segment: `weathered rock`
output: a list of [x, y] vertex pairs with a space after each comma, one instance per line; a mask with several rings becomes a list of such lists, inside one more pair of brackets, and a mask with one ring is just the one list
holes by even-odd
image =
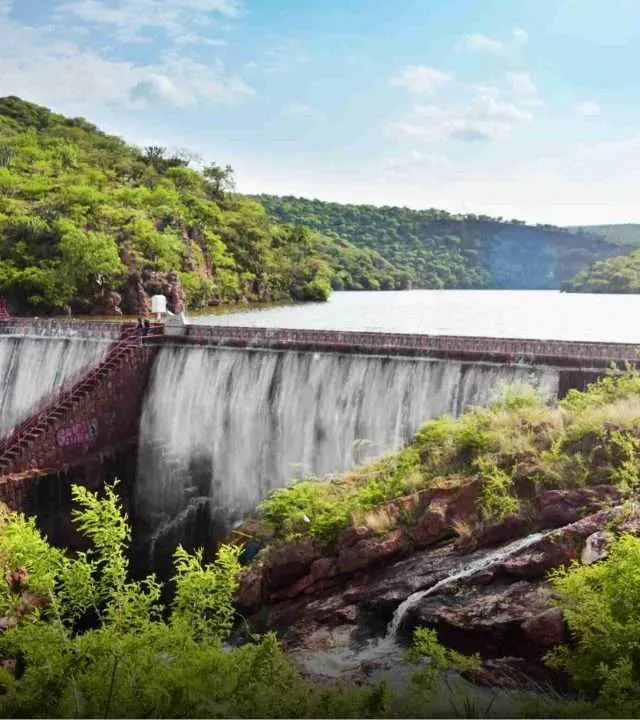
[[169, 286], [169, 292], [167, 300], [167, 307], [169, 311], [175, 314], [179, 314], [183, 312], [185, 308], [185, 294], [177, 274], [172, 273], [168, 276]]
[[304, 576], [291, 585], [288, 585], [283, 589], [277, 592], [272, 592], [270, 595], [270, 601], [277, 601], [296, 598], [298, 596], [304, 593], [312, 586], [314, 586], [315, 580], [313, 576], [309, 574]]
[[522, 581], [507, 586], [482, 588], [474, 587], [450, 588], [448, 592], [424, 598], [407, 616], [406, 630], [418, 625], [436, 628], [440, 639], [445, 645], [467, 653], [477, 652], [483, 657], [501, 657], [507, 655], [526, 657], [537, 657], [544, 653], [549, 646], [541, 641], [547, 640], [526, 633], [522, 627], [525, 622], [547, 611], [551, 590], [542, 584]]
[[600, 485], [592, 487], [569, 490], [548, 490], [539, 495], [537, 503], [541, 522], [545, 527], [560, 527], [577, 521], [608, 505], [619, 503], [621, 498], [619, 491], [615, 487], [608, 485]]
[[268, 592], [272, 593], [295, 583], [308, 573], [312, 563], [320, 557], [320, 551], [312, 541], [304, 541], [299, 543], [284, 546], [270, 552], [267, 556], [265, 562], [265, 586]]
[[508, 575], [529, 578], [542, 578], [552, 569], [567, 565], [579, 558], [587, 538], [608, 524], [616, 522], [621, 516], [621, 508], [600, 511], [548, 534], [524, 552], [503, 562], [500, 570]]
[[506, 543], [518, 537], [526, 535], [530, 528], [531, 522], [522, 516], [517, 514], [510, 514], [499, 522], [488, 525], [480, 529], [475, 536], [475, 545], [477, 548], [489, 546], [494, 546]]
[[504, 657], [485, 660], [479, 669], [463, 672], [462, 676], [474, 684], [487, 687], [519, 690], [528, 689], [539, 692], [540, 687], [552, 686], [562, 690], [566, 689], [563, 677], [557, 673], [550, 670], [539, 658]]
[[450, 535], [452, 531], [447, 516], [447, 506], [443, 503], [432, 502], [424, 512], [418, 523], [407, 531], [409, 535], [417, 547], [426, 547], [431, 544]]
[[372, 534], [368, 527], [364, 526], [357, 526], [355, 527], [348, 527], [343, 531], [336, 542], [336, 547], [338, 551], [343, 548], [351, 547], [361, 540], [371, 536]]
[[379, 538], [369, 538], [358, 541], [355, 545], [341, 549], [338, 558], [338, 566], [341, 573], [348, 573], [365, 568], [382, 560], [405, 554], [411, 549], [411, 540], [402, 529], [396, 529], [387, 535]]
[[323, 557], [316, 560], [311, 564], [310, 571], [311, 576], [316, 580], [319, 580], [334, 577], [340, 573], [337, 558]]
[[595, 533], [587, 537], [581, 556], [581, 560], [582, 564], [587, 565], [592, 564], [605, 558], [608, 554], [612, 539], [611, 533], [603, 530]]
[[243, 612], [252, 612], [258, 609], [263, 599], [263, 571], [261, 567], [252, 567], [240, 576], [238, 589], [236, 593], [235, 600], [237, 606]]
[[522, 629], [527, 637], [538, 647], [542, 649], [552, 647], [563, 643], [566, 639], [566, 635], [564, 622], [561, 610], [553, 608], [545, 611], [526, 620], [522, 623]]
[[110, 292], [107, 298], [105, 305], [105, 314], [110, 315], [122, 315], [122, 310], [120, 306], [122, 301], [122, 297], [119, 293], [115, 292]]

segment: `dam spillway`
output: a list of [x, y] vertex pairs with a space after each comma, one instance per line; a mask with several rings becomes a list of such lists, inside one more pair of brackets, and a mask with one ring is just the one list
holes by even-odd
[[[0, 376], [3, 392], [2, 422], [8, 427], [30, 407], [17, 408], [14, 375], [19, 364], [41, 368], [35, 402], [39, 406], [69, 378], [91, 366], [91, 380], [39, 414], [37, 427], [20, 437], [20, 445], [0, 447], [0, 468], [8, 468], [0, 487], [15, 489], [21, 481], [6, 480], [16, 475], [46, 476], [93, 463], [81, 481], [95, 472], [104, 457], [126, 452], [135, 466], [128, 489], [136, 518], [149, 538], [175, 544], [196, 516], [200, 523], [223, 526], [253, 509], [268, 492], [304, 475], [322, 475], [346, 470], [405, 443], [424, 421], [445, 414], [457, 415], [471, 405], [487, 404], [505, 383], [532, 382], [545, 394], [554, 397], [602, 372], [612, 362], [637, 362], [637, 349], [633, 345], [480, 338], [202, 326], [157, 326], [144, 343], [125, 337], [126, 323], [0, 323], [0, 353], [23, 342], [24, 352], [12, 350], [12, 369]], [[23, 495], [4, 492], [12, 505], [20, 505]], [[56, 342], [66, 349], [54, 362]]]
[[472, 405], [487, 405], [505, 383], [532, 382], [547, 397], [557, 394], [558, 371], [551, 369], [411, 358], [263, 350], [167, 347], [159, 350], [144, 402], [140, 426], [136, 506], [153, 527], [171, 526], [171, 520], [208, 505], [212, 516], [226, 515], [231, 521], [252, 510], [270, 491], [297, 478], [341, 472], [404, 444], [426, 420], [446, 414], [457, 415]]

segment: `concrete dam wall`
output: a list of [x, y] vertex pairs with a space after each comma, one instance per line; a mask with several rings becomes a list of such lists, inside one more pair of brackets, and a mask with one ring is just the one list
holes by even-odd
[[[126, 499], [145, 542], [165, 556], [178, 541], [210, 542], [230, 523], [250, 511], [272, 490], [305, 475], [323, 475], [346, 470], [404, 444], [424, 421], [445, 414], [458, 415], [470, 406], [490, 403], [505, 384], [528, 381], [552, 398], [595, 377], [611, 362], [631, 357], [636, 348], [617, 345], [391, 335], [187, 326], [142, 340], [116, 324], [52, 324], [45, 326], [0, 327], [0, 356], [11, 359], [0, 366], [0, 382], [3, 400], [0, 428], [11, 428], [37, 406], [39, 421], [0, 446], [0, 466], [12, 470], [0, 478], [0, 495], [12, 505], [41, 515], [52, 511], [39, 506], [43, 485], [57, 483], [59, 496], [67, 499], [69, 482], [91, 483], [90, 473], [107, 480], [112, 471], [127, 475]], [[82, 376], [85, 368], [87, 378], [60, 395], [67, 379]], [[20, 392], [35, 374], [37, 379], [32, 392]], [[55, 409], [45, 405], [57, 392]], [[27, 492], [30, 483], [40, 489], [35, 494]]]

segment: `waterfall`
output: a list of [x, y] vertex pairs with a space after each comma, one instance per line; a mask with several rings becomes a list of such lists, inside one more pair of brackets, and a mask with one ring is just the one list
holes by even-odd
[[504, 383], [534, 380], [545, 395], [557, 393], [558, 373], [549, 369], [404, 358], [253, 350], [163, 347], [156, 358], [141, 418], [136, 503], [136, 513], [152, 534], [173, 528], [175, 518], [201, 517], [205, 504], [210, 517], [229, 523], [252, 510], [272, 490], [306, 474], [322, 475], [346, 470], [405, 442], [425, 420], [449, 413], [456, 415], [469, 406], [487, 404]]
[[355, 646], [351, 643], [345, 646], [326, 650], [299, 651], [293, 656], [307, 671], [335, 678], [340, 678], [362, 667], [363, 663], [373, 663], [404, 676], [402, 658], [403, 646], [398, 637], [398, 633], [409, 611], [418, 605], [421, 600], [442, 590], [463, 579], [467, 578], [501, 563], [538, 542], [549, 534], [557, 531], [551, 530], [521, 538], [497, 549], [475, 553], [473, 558], [467, 558], [465, 564], [441, 580], [426, 588], [413, 593], [404, 600], [396, 609], [383, 637], [372, 638]]
[[422, 599], [439, 591], [461, 580], [472, 576], [502, 562], [528, 547], [537, 543], [553, 530], [543, 533], [535, 533], [523, 538], [514, 541], [502, 547], [484, 554], [473, 560], [464, 567], [456, 571], [428, 588], [413, 593], [404, 600], [396, 609], [387, 629], [387, 637], [394, 640], [409, 610], [413, 609]]
[[28, 336], [24, 334], [0, 335], [0, 438], [33, 412], [67, 380], [75, 375], [84, 367], [102, 358], [108, 350], [109, 342], [85, 339], [81, 338]]

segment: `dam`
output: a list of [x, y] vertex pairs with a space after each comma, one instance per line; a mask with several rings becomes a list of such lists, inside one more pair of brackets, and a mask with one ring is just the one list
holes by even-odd
[[222, 326], [152, 325], [147, 336], [139, 335], [132, 323], [13, 319], [0, 322], [0, 498], [12, 508], [36, 515], [42, 528], [56, 541], [70, 543], [69, 485], [79, 482], [93, 488], [118, 476], [126, 508], [150, 551], [166, 557], [177, 543], [211, 545], [231, 524], [253, 510], [269, 492], [298, 478], [342, 472], [404, 444], [425, 420], [489, 403], [506, 383], [529, 382], [552, 399], [592, 381], [611, 364], [638, 363], [637, 345], [571, 342]]

